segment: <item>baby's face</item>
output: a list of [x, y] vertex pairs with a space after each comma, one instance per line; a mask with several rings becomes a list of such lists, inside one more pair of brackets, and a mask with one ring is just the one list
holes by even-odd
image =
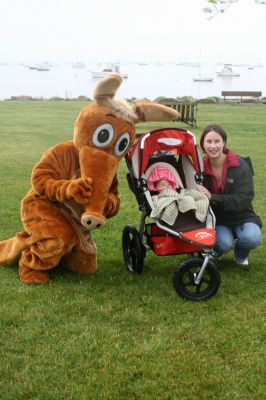
[[165, 189], [171, 189], [172, 187], [171, 183], [167, 180], [165, 179], [163, 179], [161, 180], [157, 182], [156, 182], [154, 186], [158, 189], [164, 190]]

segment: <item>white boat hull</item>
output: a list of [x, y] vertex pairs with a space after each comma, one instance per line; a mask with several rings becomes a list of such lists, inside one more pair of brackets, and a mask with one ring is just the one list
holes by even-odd
[[211, 77], [195, 77], [194, 76], [193, 81], [198, 82], [212, 82], [213, 80], [213, 78]]
[[237, 73], [217, 73], [217, 76], [226, 77], [238, 77], [241, 75]]
[[[102, 78], [112, 73], [116, 72], [117, 71], [109, 70], [111, 71], [106, 71], [92, 72], [92, 77], [95, 78]], [[124, 78], [128, 78], [128, 75], [126, 74], [122, 74], [119, 72], [122, 76]]]

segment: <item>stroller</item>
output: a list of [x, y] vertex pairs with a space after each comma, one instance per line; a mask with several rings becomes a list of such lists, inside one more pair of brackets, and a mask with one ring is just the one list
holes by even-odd
[[193, 210], [182, 213], [179, 211], [173, 226], [161, 219], [153, 220], [149, 216], [154, 207], [153, 198], [154, 193], [147, 188], [147, 172], [154, 163], [161, 162], [171, 166], [172, 170], [175, 170], [180, 178], [184, 188], [191, 189], [197, 189], [197, 184], [202, 183], [202, 176], [203, 164], [201, 155], [196, 143], [195, 137], [191, 132], [176, 128], [163, 128], [148, 132], [140, 136], [126, 157], [126, 161], [129, 172], [127, 176], [128, 185], [136, 198], [141, 214], [139, 230], [133, 225], [125, 225], [122, 236], [122, 246], [124, 259], [127, 270], [135, 274], [141, 274], [147, 249], [151, 249], [156, 255], [176, 255], [187, 254], [188, 256], [176, 269], [173, 275], [173, 284], [177, 294], [186, 299], [193, 300], [203, 300], [212, 297], [220, 287], [220, 273], [211, 259], [211, 254], [215, 241], [215, 216], [209, 206], [207, 210], [206, 218], [203, 223], [197, 219]]

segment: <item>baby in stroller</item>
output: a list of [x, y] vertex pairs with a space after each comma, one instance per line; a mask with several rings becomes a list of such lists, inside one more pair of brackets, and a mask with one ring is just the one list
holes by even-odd
[[194, 210], [196, 218], [202, 223], [206, 220], [209, 204], [209, 200], [205, 195], [194, 189], [184, 189], [181, 179], [178, 173], [171, 165], [164, 162], [157, 162], [150, 167], [146, 172], [148, 189], [152, 192], [160, 192], [152, 197], [154, 207], [150, 215], [151, 218], [160, 219], [170, 225], [174, 224], [178, 215], [178, 212], [186, 213], [190, 210]]
[[180, 189], [183, 185], [179, 175], [176, 170], [171, 172], [170, 165], [168, 167], [167, 163], [157, 162], [150, 167], [146, 172], [147, 178], [147, 184], [150, 191], [156, 191], [160, 192], [166, 189], [171, 189], [175, 190]]
[[173, 284], [177, 293], [182, 297], [192, 300], [201, 300], [209, 298], [217, 292], [220, 284], [220, 272], [211, 260], [211, 255], [215, 239], [215, 217], [210, 207], [207, 197], [196, 189], [201, 181], [203, 164], [200, 152], [196, 144], [195, 136], [191, 132], [176, 128], [162, 128], [142, 134], [126, 157], [126, 161], [129, 172], [127, 176], [129, 187], [135, 195], [141, 214], [139, 230], [133, 225], [129, 224], [124, 227], [122, 238], [122, 245], [125, 264], [129, 272], [138, 274], [142, 272], [144, 260], [147, 250], [151, 250], [158, 256], [187, 254], [189, 256], [176, 269], [173, 276]]

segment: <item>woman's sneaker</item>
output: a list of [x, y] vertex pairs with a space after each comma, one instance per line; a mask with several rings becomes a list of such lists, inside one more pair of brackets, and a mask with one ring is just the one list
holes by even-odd
[[215, 251], [213, 250], [210, 255], [210, 260], [219, 260], [221, 258], [221, 254], [219, 254]]
[[239, 259], [235, 254], [235, 260], [238, 265], [247, 266], [248, 266], [249, 262], [248, 263], [248, 258], [242, 259], [244, 260]]

